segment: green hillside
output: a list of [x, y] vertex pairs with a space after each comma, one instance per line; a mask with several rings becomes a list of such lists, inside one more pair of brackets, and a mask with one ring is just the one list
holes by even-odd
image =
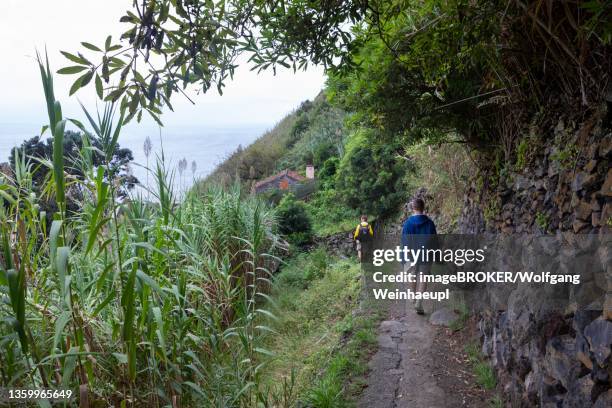
[[202, 180], [200, 184], [220, 183], [226, 185], [239, 181], [248, 187], [252, 182], [266, 177], [286, 168], [293, 169], [303, 173], [306, 164], [313, 164], [319, 169], [328, 158], [342, 154], [346, 132], [344, 126], [345, 112], [340, 109], [331, 106], [327, 100], [325, 95], [322, 91], [313, 101], [305, 101], [295, 110], [282, 119], [270, 130], [265, 133], [250, 145], [245, 147], [241, 146], [224, 160], [209, 176]]

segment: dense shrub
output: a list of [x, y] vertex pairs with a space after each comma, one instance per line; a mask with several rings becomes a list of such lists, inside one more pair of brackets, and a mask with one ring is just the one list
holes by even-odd
[[288, 237], [291, 242], [298, 245], [308, 242], [311, 238], [312, 227], [310, 218], [306, 210], [306, 206], [303, 202], [296, 200], [294, 195], [290, 193], [284, 196], [277, 207], [276, 211], [280, 232]]
[[399, 144], [391, 140], [384, 143], [377, 139], [376, 131], [369, 129], [359, 129], [350, 139], [346, 146], [346, 152], [340, 163], [336, 182], [338, 191], [347, 205], [362, 212], [376, 216], [386, 216], [395, 211], [401, 202], [407, 195], [402, 181], [406, 166], [398, 160]]
[[329, 187], [333, 187], [336, 174], [339, 166], [340, 160], [339, 158], [334, 156], [327, 159], [323, 164], [323, 165], [319, 171], [318, 176], [320, 180], [329, 185]]
[[338, 146], [329, 140], [324, 140], [317, 145], [314, 149], [312, 157], [312, 162], [315, 166], [319, 167], [323, 165], [328, 159], [336, 157], [339, 155]]
[[353, 122], [368, 127], [373, 127], [392, 136], [408, 136], [411, 143], [434, 137], [459, 139], [487, 157], [478, 163], [483, 167], [489, 167], [501, 150], [507, 163], [517, 159], [520, 135], [534, 126], [546, 129], [550, 124], [548, 120], [562, 112], [582, 115], [581, 108], [590, 109], [603, 101], [612, 68], [611, 48], [612, 34], [610, 19], [612, 8], [610, 2], [580, 0], [553, 7], [554, 2], [528, 1], [519, 2], [458, 0], [450, 2], [401, 2], [375, 18], [369, 27], [355, 31], [352, 61], [359, 68], [332, 73], [328, 82], [328, 96], [342, 108], [354, 113]]
[[286, 264], [282, 266], [281, 271], [275, 278], [275, 286], [290, 286], [295, 288], [306, 289], [312, 281], [322, 278], [325, 274], [331, 259], [324, 248], [319, 248], [311, 252], [307, 252], [299, 253]]
[[359, 211], [344, 204], [341, 195], [332, 188], [320, 190], [312, 196], [307, 204], [307, 208], [311, 218], [314, 232], [319, 236], [325, 236], [340, 232], [345, 232], [353, 228], [359, 220]]

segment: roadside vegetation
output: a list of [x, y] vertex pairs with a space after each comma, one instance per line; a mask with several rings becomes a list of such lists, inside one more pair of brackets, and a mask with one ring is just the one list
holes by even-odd
[[[129, 157], [119, 165], [115, 157], [124, 119], [111, 104], [101, 112], [84, 111], [85, 122], [62, 117], [59, 102], [54, 99], [52, 76], [47, 62], [39, 63], [45, 91], [54, 143], [50, 154], [36, 155], [35, 150], [15, 149], [10, 173], [2, 173], [0, 219], [2, 313], [6, 316], [0, 324], [2, 355], [0, 372], [3, 384], [19, 387], [72, 388], [87, 404], [207, 406], [343, 406], [354, 402], [363, 386], [369, 356], [376, 344], [376, 315], [365, 311], [356, 314], [361, 292], [360, 267], [353, 259], [341, 259], [319, 248], [307, 253], [296, 250], [315, 234], [334, 233], [353, 223], [358, 212], [336, 203], [334, 171], [330, 172], [310, 201], [305, 203], [286, 194], [274, 209], [269, 203], [245, 191], [246, 185], [235, 179], [231, 185], [208, 183], [199, 185], [180, 200], [171, 190], [173, 171], [167, 168], [162, 154], [151, 169], [151, 200], [130, 193], [125, 167]], [[65, 133], [66, 123], [74, 124], [81, 133]], [[294, 246], [292, 257], [283, 262], [289, 246]], [[290, 151], [296, 158], [304, 149], [300, 147]], [[311, 131], [310, 138], [328, 141]], [[339, 149], [330, 156], [337, 164]], [[71, 142], [60, 142], [66, 134]]]
[[[111, 163], [123, 121], [110, 104], [102, 113], [84, 111], [88, 126], [71, 119], [83, 132], [83, 147], [70, 162], [79, 168], [80, 178], [65, 173], [64, 129], [67, 122], [56, 99], [49, 65], [41, 62], [40, 66], [50, 121], [49, 127], [54, 140], [52, 160], [16, 154], [14, 170], [10, 175], [2, 174], [0, 188], [0, 316], [0, 377], [5, 386], [29, 388], [71, 388], [84, 406], [97, 404], [171, 406], [251, 406], [258, 401], [266, 402], [273, 391], [260, 388], [262, 367], [271, 353], [263, 348], [263, 337], [269, 330], [265, 323], [272, 313], [260, 306], [271, 285], [270, 270], [276, 263], [273, 256], [282, 250], [272, 211], [263, 202], [242, 193], [238, 187], [227, 190], [211, 187], [203, 197], [193, 193], [179, 203], [171, 190], [171, 174], [165, 166], [163, 156], [159, 158], [152, 175], [155, 185], [152, 203], [136, 197], [122, 201], [117, 199], [121, 175]], [[34, 168], [47, 167], [50, 175], [41, 186], [33, 184]], [[58, 209], [48, 218], [41, 206], [48, 194], [54, 197]], [[78, 210], [67, 211], [68, 190], [79, 190]], [[94, 152], [105, 159], [96, 163], [91, 160]]]
[[359, 305], [361, 288], [361, 267], [353, 260], [343, 260], [328, 254], [322, 248], [309, 253], [302, 253], [291, 259], [276, 277], [272, 295], [274, 302], [272, 309], [277, 318], [273, 327], [277, 333], [266, 338], [266, 347], [275, 351], [275, 358], [267, 367], [265, 376], [271, 384], [294, 380], [291, 406], [339, 407], [348, 405], [355, 400], [362, 388], [369, 358], [376, 345], [376, 332], [378, 316], [367, 311], [355, 312]]

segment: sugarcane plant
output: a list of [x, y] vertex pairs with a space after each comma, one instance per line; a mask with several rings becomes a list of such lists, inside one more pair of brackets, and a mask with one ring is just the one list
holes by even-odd
[[[17, 150], [13, 167], [8, 174], [0, 173], [0, 380], [2, 386], [35, 388], [72, 389], [77, 399], [65, 403], [83, 406], [255, 406], [269, 400], [267, 387], [261, 386], [261, 373], [271, 353], [260, 346], [262, 337], [274, 332], [267, 324], [274, 316], [264, 308], [271, 267], [278, 262], [276, 255], [283, 245], [277, 236], [273, 212], [264, 204], [235, 188], [228, 190], [213, 188], [204, 193], [187, 192], [180, 201], [173, 191], [173, 172], [169, 170], [162, 152], [157, 158], [152, 174], [151, 199], [144, 200], [134, 195], [123, 201], [118, 193], [122, 180], [111, 160], [125, 120], [110, 102], [101, 112], [82, 109], [86, 121], [65, 118], [54, 94], [53, 77], [47, 58], [38, 58], [49, 121], [43, 128], [53, 140], [52, 160], [30, 157]], [[83, 145], [79, 152], [63, 152], [63, 134], [68, 123], [83, 132]], [[50, 175], [41, 188], [34, 188], [31, 175], [39, 165], [48, 167]], [[79, 167], [79, 179], [66, 173], [66, 154], [78, 155], [70, 164]], [[102, 164], [94, 165], [93, 154], [104, 156]], [[50, 406], [50, 401], [38, 400], [40, 406]], [[52, 215], [40, 208], [54, 208]]]

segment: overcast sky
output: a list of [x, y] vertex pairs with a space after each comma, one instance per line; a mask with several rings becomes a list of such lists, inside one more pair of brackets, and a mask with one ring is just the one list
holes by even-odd
[[[44, 98], [37, 66], [33, 57], [36, 49], [43, 50], [46, 45], [53, 71], [69, 64], [58, 50], [76, 51], [81, 41], [86, 41], [101, 45], [108, 34], [114, 34], [114, 38], [118, 38], [126, 24], [117, 23], [124, 10], [131, 6], [133, 0], [0, 0], [0, 53], [2, 60], [0, 67], [0, 125], [31, 124], [38, 128], [45, 120]], [[311, 68], [306, 72], [281, 71], [275, 77], [270, 71], [259, 75], [245, 67], [237, 70], [234, 81], [228, 84], [222, 97], [213, 90], [208, 94], [195, 97], [195, 107], [184, 98], [176, 97], [172, 100], [176, 111], [163, 116], [167, 131], [179, 126], [215, 127], [240, 126], [255, 124], [271, 126], [304, 100], [314, 98], [323, 87], [324, 79], [322, 68]], [[56, 97], [61, 101], [66, 116], [82, 118], [76, 97], [68, 98], [68, 89], [75, 78], [71, 76], [55, 75]], [[87, 106], [92, 106], [96, 99], [93, 87], [88, 87], [77, 92], [76, 96]], [[155, 127], [150, 122], [139, 127]]]

